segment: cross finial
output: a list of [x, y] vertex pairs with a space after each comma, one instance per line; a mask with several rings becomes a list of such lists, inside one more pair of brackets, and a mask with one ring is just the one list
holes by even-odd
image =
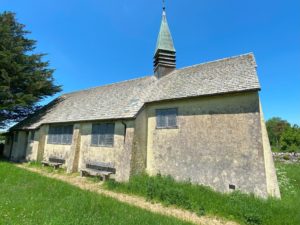
[[162, 0], [163, 11], [165, 11], [165, 7], [166, 9], [165, 4], [165, 0]]

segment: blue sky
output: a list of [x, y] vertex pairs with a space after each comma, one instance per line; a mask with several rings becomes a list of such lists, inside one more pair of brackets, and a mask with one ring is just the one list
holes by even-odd
[[[152, 61], [161, 18], [161, 0], [105, 0], [93, 0], [79, 1], [53, 0], [49, 1], [33, 0], [0, 0], [0, 12], [5, 10], [16, 12], [18, 20], [25, 25], [28, 30], [32, 31], [30, 37], [38, 41], [37, 52], [49, 53], [46, 59], [50, 60], [51, 67], [56, 69], [54, 75], [57, 84], [63, 85], [63, 93], [139, 77], [152, 74]], [[167, 16], [177, 52], [177, 68], [250, 52], [255, 54], [258, 67], [258, 73], [262, 88], [260, 95], [262, 101], [265, 117], [279, 116], [286, 119], [292, 123], [300, 123], [300, 0], [254, 0], [250, 1], [230, 0], [187, 0], [183, 1], [175, 0], [166, 0]], [[43, 103], [49, 102], [53, 98], [48, 98]]]

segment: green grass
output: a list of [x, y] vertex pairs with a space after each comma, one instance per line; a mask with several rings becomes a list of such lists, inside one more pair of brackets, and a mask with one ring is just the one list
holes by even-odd
[[118, 224], [135, 225], [142, 224], [181, 225], [189, 223], [172, 218], [156, 214], [122, 203], [110, 198], [91, 192], [82, 190], [64, 182], [44, 177], [17, 167], [14, 165], [6, 162], [0, 161], [0, 224], [11, 225], [21, 224], [24, 225], [44, 225], [71, 225], [106, 224], [111, 225]]
[[150, 177], [146, 175], [135, 176], [127, 183], [119, 183], [112, 181], [108, 181], [105, 185], [106, 188], [114, 191], [140, 195], [146, 197], [149, 201], [161, 202], [167, 205], [175, 205], [179, 207], [193, 211], [201, 215], [207, 214], [212, 215], [216, 215], [237, 221], [242, 224], [259, 225], [300, 225], [300, 164], [287, 164], [277, 163], [276, 166], [283, 200], [279, 200], [270, 198], [266, 200], [256, 198], [252, 195], [247, 195], [236, 192], [229, 194], [222, 194], [214, 191], [209, 188], [197, 185], [193, 185], [189, 183], [182, 183], [176, 182], [170, 177], [157, 176], [155, 177]]

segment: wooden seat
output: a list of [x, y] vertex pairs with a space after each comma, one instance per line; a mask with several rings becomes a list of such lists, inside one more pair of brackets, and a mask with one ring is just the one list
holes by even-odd
[[95, 162], [90, 162], [86, 164], [86, 168], [80, 170], [80, 175], [83, 176], [87, 174], [91, 176], [98, 176], [104, 181], [109, 178], [109, 177], [111, 174], [115, 174], [116, 170], [113, 167], [111, 163]]
[[54, 157], [49, 157], [48, 161], [42, 161], [42, 165], [45, 166], [51, 166], [55, 168], [53, 169], [56, 169], [63, 165], [65, 162], [65, 160], [60, 158]]

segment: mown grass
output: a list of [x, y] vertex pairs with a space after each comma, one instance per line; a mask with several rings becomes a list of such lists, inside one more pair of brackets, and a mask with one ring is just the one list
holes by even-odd
[[170, 224], [181, 225], [190, 223], [177, 220], [177, 219], [155, 214], [117, 201], [111, 198], [105, 197], [92, 192], [85, 191], [61, 181], [48, 178], [42, 176], [19, 168], [12, 164], [6, 162], [0, 161], [0, 224], [11, 225], [21, 224], [24, 225], [63, 225], [69, 225], [110, 224], [108, 225], [121, 224], [162, 224], [160, 225]]
[[168, 205], [173, 205], [196, 212], [199, 215], [207, 214], [220, 216], [229, 219], [236, 220], [242, 224], [257, 225], [300, 225], [300, 164], [288, 164], [278, 163], [276, 164], [280, 187], [282, 195], [282, 200], [279, 200], [270, 198], [266, 200], [257, 198], [252, 195], [247, 195], [237, 192], [229, 194], [222, 194], [214, 191], [209, 188], [197, 185], [193, 185], [189, 183], [182, 183], [176, 182], [170, 177], [161, 176], [151, 177], [144, 175], [135, 176], [127, 183], [118, 183], [114, 181], [108, 181], [104, 186], [111, 190], [144, 196], [151, 201], [156, 201]]

